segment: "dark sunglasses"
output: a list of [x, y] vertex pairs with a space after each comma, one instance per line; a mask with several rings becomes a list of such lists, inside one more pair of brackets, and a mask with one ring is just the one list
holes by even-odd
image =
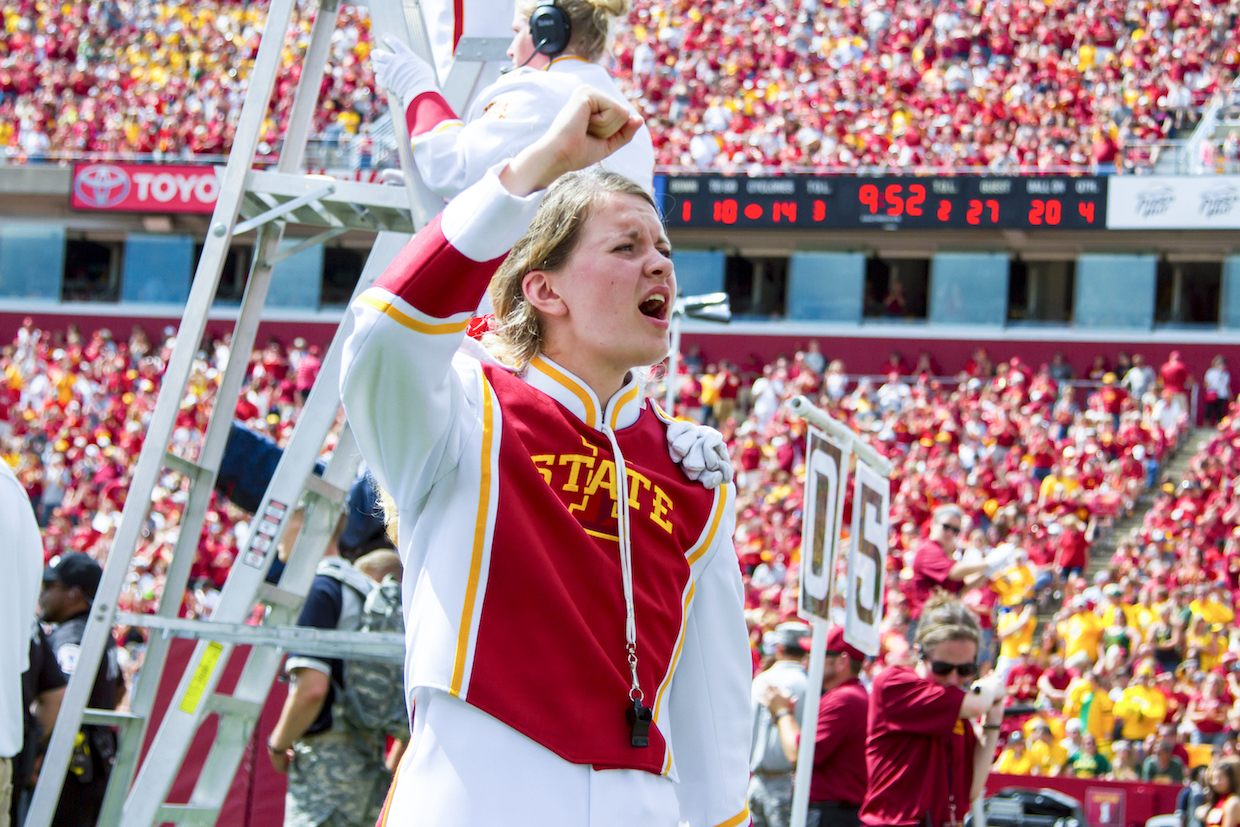
[[939, 525], [942, 529], [951, 531], [956, 534], [960, 533], [962, 529], [962, 525], [940, 523]]
[[932, 673], [937, 676], [944, 677], [950, 675], [953, 670], [962, 678], [969, 678], [978, 674], [978, 664], [974, 662], [956, 664], [943, 661], [928, 661]]
[[845, 653], [840, 651], [827, 649], [824, 653], [824, 657], [831, 658], [839, 657]]

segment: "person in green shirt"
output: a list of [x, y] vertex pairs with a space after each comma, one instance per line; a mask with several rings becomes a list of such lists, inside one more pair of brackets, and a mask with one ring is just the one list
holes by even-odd
[[1157, 743], [1153, 754], [1147, 757], [1142, 766], [1141, 776], [1144, 781], [1167, 783], [1182, 785], [1186, 776], [1186, 772], [1183, 762], [1173, 753], [1173, 745], [1164, 739], [1160, 739]]
[[1093, 734], [1087, 732], [1083, 734], [1081, 750], [1069, 756], [1068, 764], [1073, 776], [1080, 778], [1099, 778], [1111, 771], [1110, 761], [1097, 750], [1097, 743]]

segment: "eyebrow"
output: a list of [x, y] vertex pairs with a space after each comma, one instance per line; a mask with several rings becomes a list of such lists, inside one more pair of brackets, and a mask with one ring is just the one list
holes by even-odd
[[[640, 230], [631, 228], [626, 231], [621, 229], [620, 233], [623, 237], [632, 240], [641, 240], [643, 234]], [[665, 245], [670, 249], [671, 243], [665, 232], [661, 230], [655, 242], [657, 244], [661, 243]]]

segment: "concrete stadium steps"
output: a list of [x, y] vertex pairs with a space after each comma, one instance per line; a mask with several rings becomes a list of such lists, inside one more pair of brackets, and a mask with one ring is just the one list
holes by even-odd
[[[1106, 569], [1119, 542], [1142, 526], [1145, 514], [1153, 502], [1154, 488], [1144, 492], [1137, 501], [1131, 514], [1121, 518], [1114, 523], [1107, 535], [1092, 545], [1085, 577], [1091, 584], [1096, 573]], [[1177, 485], [1184, 479], [1185, 473], [1192, 459], [1210, 439], [1215, 431], [1213, 427], [1194, 428], [1173, 452], [1166, 466], [1160, 470], [1158, 486], [1169, 480]], [[1047, 611], [1039, 612], [1035, 635], [1035, 643], [1039, 640], [1045, 625], [1052, 620], [1058, 605]]]

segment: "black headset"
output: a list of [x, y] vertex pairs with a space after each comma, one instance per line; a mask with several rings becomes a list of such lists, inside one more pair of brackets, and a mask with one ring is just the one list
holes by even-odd
[[570, 42], [572, 31], [569, 15], [561, 8], [555, 5], [553, 0], [542, 0], [531, 15], [529, 21], [529, 26], [536, 53], [553, 57], [565, 51]]

